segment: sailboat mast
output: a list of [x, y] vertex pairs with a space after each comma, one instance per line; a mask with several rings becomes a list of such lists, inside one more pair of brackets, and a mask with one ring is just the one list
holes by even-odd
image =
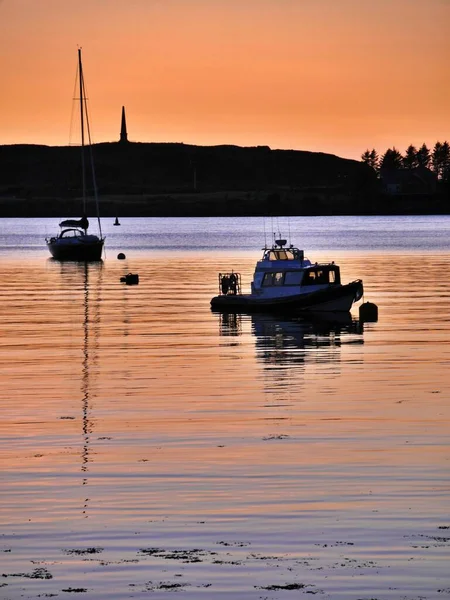
[[98, 194], [98, 190], [96, 180], [94, 161], [93, 154], [92, 143], [89, 120], [89, 114], [87, 108], [87, 97], [84, 80], [83, 76], [82, 85], [82, 89], [84, 101], [85, 117], [87, 138], [88, 138], [89, 155], [91, 168], [92, 180], [94, 196], [96, 208], [98, 225], [100, 236], [102, 238], [102, 231], [100, 218], [100, 214]]
[[83, 209], [83, 216], [86, 216], [86, 186], [85, 163], [85, 153], [84, 148], [85, 144], [84, 131], [85, 133], [84, 120], [85, 104], [84, 91], [84, 85], [82, 65], [81, 52], [81, 48], [78, 48], [78, 59], [79, 81], [80, 110], [81, 141], [81, 157], [82, 179], [82, 187]]

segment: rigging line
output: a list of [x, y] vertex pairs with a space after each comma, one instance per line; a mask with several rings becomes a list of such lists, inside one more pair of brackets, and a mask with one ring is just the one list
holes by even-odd
[[267, 249], [266, 230], [266, 224], [265, 217], [263, 217], [264, 235], [264, 249]]
[[84, 92], [84, 83], [82, 66], [81, 57], [81, 47], [78, 50], [79, 79], [80, 105], [81, 136], [81, 152], [82, 174], [82, 186], [83, 208], [83, 214], [86, 215], [86, 185], [85, 166], [84, 143], [84, 105], [85, 101]]
[[86, 119], [86, 126], [88, 141], [90, 162], [91, 166], [92, 178], [97, 220], [98, 220], [98, 226], [101, 239], [102, 237], [102, 232], [99, 207], [98, 190], [96, 180], [96, 176], [93, 155], [91, 134], [89, 117], [87, 103], [87, 97], [85, 84], [83, 76], [83, 102]]
[[77, 87], [79, 72], [79, 67], [77, 63], [77, 66], [74, 84], [73, 92], [72, 96], [71, 111], [70, 125], [69, 134], [69, 146], [72, 145], [72, 141], [74, 125], [75, 102], [78, 99], [76, 95], [77, 93]]

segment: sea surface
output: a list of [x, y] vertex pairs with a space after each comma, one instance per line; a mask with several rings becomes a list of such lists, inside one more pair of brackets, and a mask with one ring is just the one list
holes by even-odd
[[[57, 231], [56, 219], [0, 219], [0, 600], [49, 598], [124, 599], [128, 598], [273, 600], [312, 597], [330, 600], [444, 600], [450, 593], [450, 216], [406, 217], [292, 217], [288, 219], [238, 218], [122, 218], [120, 228], [105, 220], [106, 256], [99, 264], [59, 263], [49, 258], [44, 239]], [[250, 315], [221, 315], [210, 312], [209, 300], [218, 290], [218, 273], [233, 269], [241, 274], [244, 291], [249, 289], [253, 269], [264, 245], [272, 242], [274, 232], [303, 249], [312, 261], [336, 261], [344, 282], [362, 278], [365, 290], [364, 300], [378, 305], [378, 322], [360, 323], [357, 304], [350, 315], [317, 320]], [[126, 286], [119, 279], [128, 272], [139, 273], [139, 286]]]

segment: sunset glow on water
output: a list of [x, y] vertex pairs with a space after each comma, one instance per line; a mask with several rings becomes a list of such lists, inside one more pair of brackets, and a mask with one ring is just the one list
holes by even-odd
[[[166, 598], [169, 591], [182, 591], [185, 598], [285, 598], [309, 592], [326, 599], [440, 599], [450, 595], [448, 571], [449, 529], [449, 405], [450, 317], [449, 248], [437, 252], [353, 250], [304, 251], [312, 260], [336, 260], [344, 281], [363, 278], [366, 298], [379, 306], [379, 321], [360, 325], [356, 306], [351, 318], [332, 323], [254, 315], [221, 315], [210, 312], [209, 300], [217, 291], [217, 273], [236, 266], [248, 286], [259, 251], [127, 250], [127, 261], [117, 261], [114, 234], [110, 231], [108, 257], [101, 265], [61, 264], [47, 258], [45, 252], [24, 250], [16, 256], [3, 245], [2, 254], [0, 441], [1, 478], [0, 515], [1, 599], [32, 598], [77, 591], [89, 598]], [[140, 273], [139, 286], [121, 285], [120, 276], [129, 271]], [[141, 220], [136, 226], [153, 228], [151, 220]], [[308, 227], [311, 222], [300, 218], [296, 227]], [[182, 219], [172, 225], [183, 233]], [[419, 226], [423, 235], [429, 221]]]

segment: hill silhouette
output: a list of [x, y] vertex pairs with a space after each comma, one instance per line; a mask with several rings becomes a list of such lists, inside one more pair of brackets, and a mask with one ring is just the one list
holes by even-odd
[[[93, 151], [102, 216], [179, 216], [301, 214], [372, 214], [380, 208], [378, 182], [374, 170], [361, 162], [323, 153], [292, 150], [273, 150], [268, 147], [210, 146], [197, 146], [178, 143], [114, 143], [94, 144]], [[76, 146], [57, 147], [36, 145], [0, 145], [0, 216], [76, 216], [80, 214], [81, 149]], [[88, 182], [88, 194], [92, 194], [92, 186]], [[90, 203], [88, 212], [94, 212]]]

